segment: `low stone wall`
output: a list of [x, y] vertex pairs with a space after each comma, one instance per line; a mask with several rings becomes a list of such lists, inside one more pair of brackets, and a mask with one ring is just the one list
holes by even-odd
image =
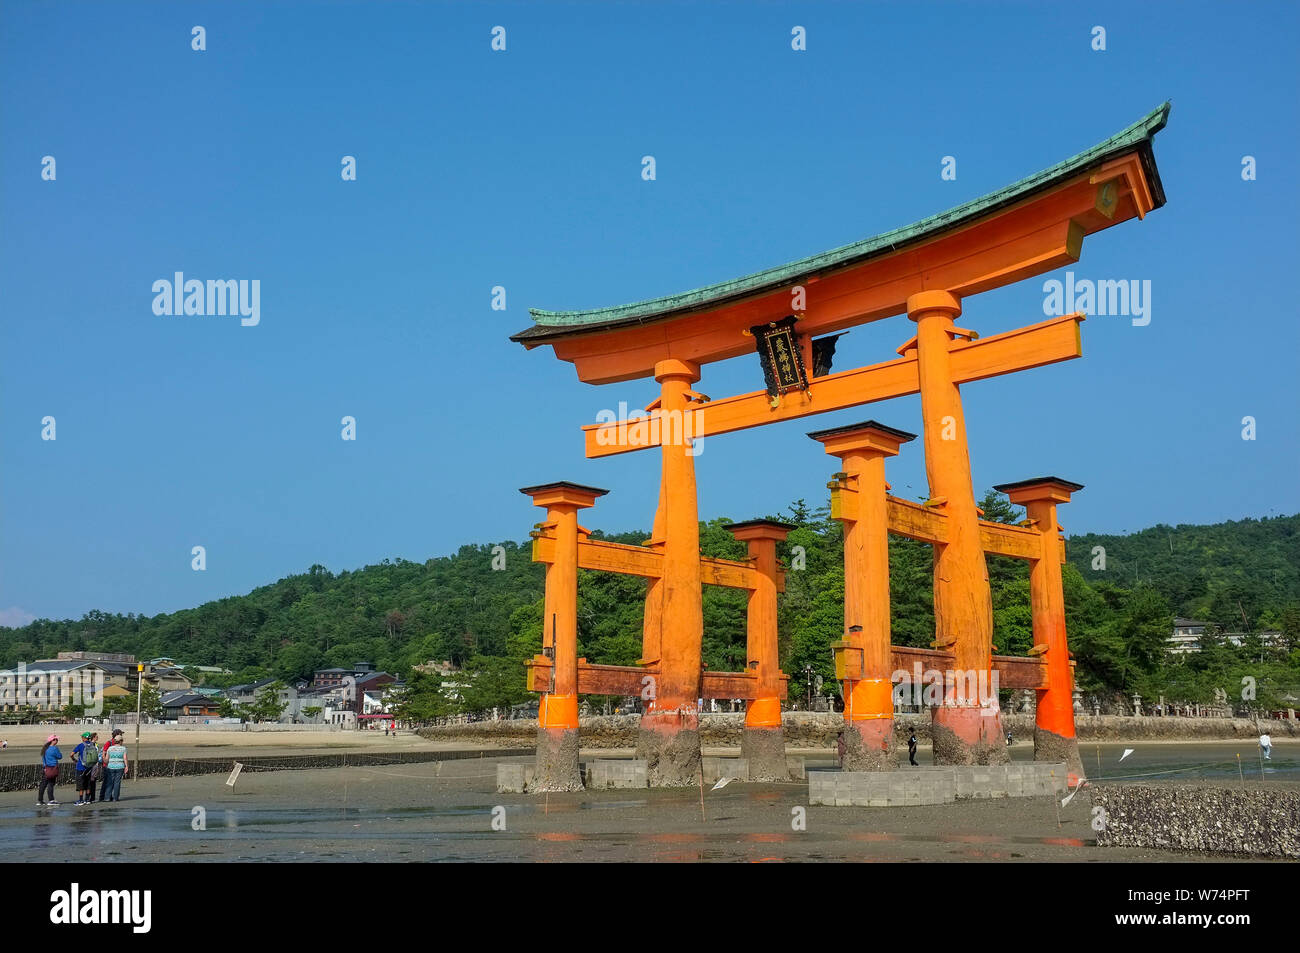
[[[250, 756], [190, 759], [186, 758], [131, 760], [127, 781], [176, 777], [230, 772], [237, 761], [252, 770], [294, 770], [417, 763], [512, 755], [509, 751], [474, 751], [460, 751], [367, 753], [361, 752], [291, 756]], [[0, 792], [36, 790], [42, 770], [38, 765], [2, 765], [0, 769]], [[57, 785], [75, 786], [75, 767], [70, 763], [61, 763]]]
[[587, 765], [584, 783], [588, 789], [633, 788], [646, 788], [648, 784], [647, 765], [646, 760], [621, 759], [594, 760]]
[[357, 730], [352, 724], [347, 726], [336, 724], [296, 724], [262, 723], [229, 724], [221, 722], [180, 722], [160, 724], [146, 724], [150, 731], [180, 732], [191, 731], [248, 732], [256, 733], [283, 732], [311, 733], [348, 731]]
[[743, 758], [701, 757], [702, 767], [703, 783], [711, 785], [723, 778], [728, 778], [734, 780], [749, 780], [749, 761]]
[[[143, 724], [143, 730], [151, 734], [158, 732], [241, 732], [264, 733], [273, 732], [310, 733], [349, 731], [359, 730], [353, 725], [314, 723], [301, 724], [273, 722], [261, 723], [228, 723], [223, 721], [151, 722], [146, 720]], [[83, 730], [95, 730], [106, 736], [105, 728], [120, 727], [129, 724], [134, 728], [133, 719], [129, 722], [120, 717], [81, 720], [58, 726], [62, 730], [78, 734]]]
[[497, 793], [525, 793], [535, 776], [536, 770], [533, 765], [520, 762], [512, 763], [498, 763], [497, 768]]
[[1264, 730], [1276, 739], [1300, 738], [1300, 721], [1276, 720], [1262, 720], [1258, 722], [1243, 718], [1214, 718], [1099, 716], [1076, 716], [1076, 733], [1081, 742], [1095, 742], [1139, 740], [1217, 740], [1256, 739]]
[[[1080, 742], [1144, 740], [1223, 740], [1256, 738], [1263, 727], [1275, 738], [1300, 738], [1300, 722], [1272, 721], [1257, 723], [1246, 719], [1097, 716], [1079, 716], [1076, 725]], [[472, 723], [420, 729], [417, 734], [432, 740], [469, 742], [507, 747], [532, 748], [536, 742], [536, 722], [533, 718]], [[805, 712], [785, 712], [782, 717], [787, 748], [834, 748], [844, 720], [841, 713]], [[635, 748], [639, 715], [589, 716], [580, 721], [580, 742], [583, 748]], [[702, 714], [700, 721], [701, 744], [705, 747], [740, 747], [744, 717], [742, 713]], [[895, 737], [903, 745], [913, 729], [921, 742], [929, 741], [930, 723], [929, 714], [901, 714], [895, 717]], [[1033, 714], [1003, 714], [1003, 725], [1018, 741], [1032, 741], [1034, 727]]]
[[1288, 782], [1207, 784], [1200, 782], [1165, 782], [1158, 784], [1092, 784], [1090, 790], [1093, 806], [1093, 824], [1099, 845], [1199, 851], [1229, 854], [1300, 858], [1300, 785]]
[[1066, 790], [1066, 768], [1063, 763], [1030, 762], [1017, 764], [925, 767], [876, 772], [849, 772], [830, 770], [812, 770], [808, 775], [810, 804], [834, 806], [889, 807], [951, 803], [960, 799], [987, 799], [1017, 797], [1053, 796]]

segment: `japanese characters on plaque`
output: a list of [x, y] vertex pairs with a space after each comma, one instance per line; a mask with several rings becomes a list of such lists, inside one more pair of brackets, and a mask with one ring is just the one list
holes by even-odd
[[808, 386], [808, 375], [805, 367], [799, 336], [794, 330], [797, 319], [792, 315], [781, 320], [751, 328], [763, 368], [767, 394], [774, 399], [792, 390], [806, 390]]

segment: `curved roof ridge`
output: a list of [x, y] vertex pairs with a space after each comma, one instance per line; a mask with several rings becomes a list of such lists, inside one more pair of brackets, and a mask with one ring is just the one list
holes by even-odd
[[620, 305], [585, 310], [557, 311], [530, 309], [535, 326], [510, 337], [520, 342], [591, 329], [655, 320], [786, 285], [793, 279], [844, 266], [923, 239], [947, 227], [993, 211], [1101, 163], [1118, 154], [1142, 147], [1156, 209], [1166, 201], [1150, 148], [1151, 138], [1166, 125], [1171, 106], [1168, 101], [1116, 134], [1074, 156], [998, 190], [908, 225], [807, 257], [732, 279], [687, 291]]

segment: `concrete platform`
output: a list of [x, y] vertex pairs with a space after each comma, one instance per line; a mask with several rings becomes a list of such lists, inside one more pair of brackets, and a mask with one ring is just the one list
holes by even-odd
[[743, 758], [711, 757], [706, 756], [702, 758], [703, 780], [706, 785], [712, 785], [722, 778], [745, 781], [749, 779], [749, 763], [747, 759]]
[[647, 761], [639, 759], [594, 760], [587, 765], [584, 781], [587, 789], [632, 788], [644, 788], [648, 787], [647, 770]]
[[499, 763], [497, 767], [496, 789], [498, 793], [525, 793], [529, 784], [533, 781], [536, 771], [534, 764], [520, 763]]
[[982, 766], [946, 766], [911, 768], [885, 772], [852, 772], [813, 769], [808, 772], [809, 803], [813, 805], [879, 807], [906, 806], [951, 803], [961, 799], [987, 799], [1013, 797], [1053, 796], [1066, 791], [1066, 769], [1064, 764], [1036, 762], [1015, 764]]

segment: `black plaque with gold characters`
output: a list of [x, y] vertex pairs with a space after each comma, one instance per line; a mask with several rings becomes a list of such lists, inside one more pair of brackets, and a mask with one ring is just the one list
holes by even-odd
[[764, 372], [767, 394], [774, 399], [792, 390], [807, 390], [808, 378], [800, 345], [800, 337], [794, 330], [797, 319], [791, 315], [781, 320], [751, 328]]

